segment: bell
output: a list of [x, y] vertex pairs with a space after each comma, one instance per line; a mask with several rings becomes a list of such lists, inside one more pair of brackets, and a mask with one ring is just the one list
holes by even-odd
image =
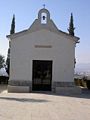
[[43, 20], [45, 20], [45, 16], [43, 16]]

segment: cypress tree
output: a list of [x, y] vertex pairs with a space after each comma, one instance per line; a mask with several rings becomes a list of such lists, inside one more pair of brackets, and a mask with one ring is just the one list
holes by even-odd
[[4, 56], [0, 55], [0, 69], [4, 67], [5, 63], [5, 59]]
[[[6, 71], [8, 74], [9, 76], [10, 63], [10, 49], [11, 45], [10, 47], [11, 44], [9, 40], [9, 45], [7, 57], [6, 64]], [[13, 15], [13, 17], [11, 25], [10, 35], [11, 35], [15, 33], [15, 15]]]
[[8, 51], [6, 63], [6, 71], [8, 74], [9, 75], [10, 63], [10, 48], [9, 46]]
[[[75, 30], [73, 20], [73, 14], [71, 13], [70, 21], [68, 30], [70, 35], [74, 36], [75, 35], [74, 30]], [[75, 67], [76, 61], [76, 57], [74, 60], [74, 69]]]
[[74, 29], [73, 18], [73, 14], [71, 12], [71, 16], [69, 25], [69, 29], [68, 30], [70, 35], [74, 36], [75, 34], [74, 33], [75, 27]]
[[10, 34], [14, 34], [15, 32], [15, 15], [13, 15], [13, 17], [11, 27]]

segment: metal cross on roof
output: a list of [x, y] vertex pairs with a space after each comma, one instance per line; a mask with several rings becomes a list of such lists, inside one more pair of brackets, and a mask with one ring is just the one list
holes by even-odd
[[44, 9], [46, 5], [44, 3], [43, 5]]

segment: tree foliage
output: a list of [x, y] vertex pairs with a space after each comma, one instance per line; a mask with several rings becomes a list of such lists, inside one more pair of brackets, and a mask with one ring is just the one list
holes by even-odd
[[[9, 76], [10, 63], [10, 47], [11, 43], [9, 41], [9, 47], [7, 55], [6, 66], [6, 71], [8, 74]], [[15, 15], [13, 15], [13, 17], [11, 25], [10, 35], [15, 33]]]
[[10, 63], [10, 47], [9, 47], [7, 56], [6, 65], [6, 71], [8, 74], [9, 75]]
[[5, 61], [4, 56], [0, 55], [0, 69], [4, 67], [5, 63]]
[[75, 27], [74, 29], [73, 18], [73, 14], [71, 12], [71, 16], [69, 26], [68, 30], [70, 35], [74, 36], [75, 34], [74, 33]]
[[13, 15], [12, 24], [11, 22], [11, 27], [10, 34], [14, 34], [15, 32], [15, 15]]

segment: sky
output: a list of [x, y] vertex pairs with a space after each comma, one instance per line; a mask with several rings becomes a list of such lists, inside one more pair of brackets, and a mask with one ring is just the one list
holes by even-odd
[[43, 8], [43, 4], [45, 4], [47, 9], [49, 10], [51, 17], [51, 18], [59, 29], [65, 32], [68, 32], [67, 29], [69, 25], [71, 11], [73, 13], [75, 30], [75, 36], [79, 37], [80, 38], [80, 42], [76, 47], [76, 56], [77, 64], [82, 63], [90, 63], [90, 25], [90, 0], [84, 1], [86, 0], [0, 0], [0, 54], [4, 55], [6, 59], [7, 55], [8, 45], [8, 40], [6, 37], [10, 32], [12, 18], [14, 13], [15, 15], [16, 28], [15, 31], [18, 32], [29, 28], [33, 22], [37, 17], [38, 11]]

